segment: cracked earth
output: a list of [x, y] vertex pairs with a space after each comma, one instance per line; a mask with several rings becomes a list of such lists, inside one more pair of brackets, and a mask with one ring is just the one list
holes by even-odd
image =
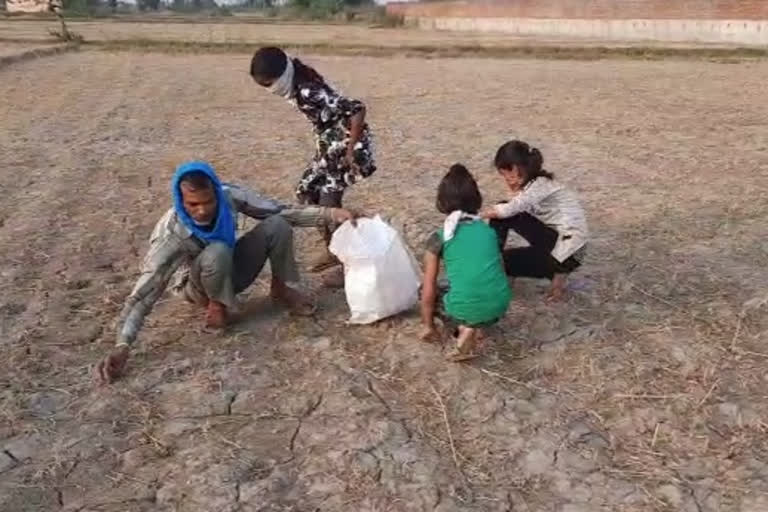
[[[343, 293], [320, 290], [316, 276], [306, 276], [306, 285], [318, 292], [319, 312], [315, 318], [295, 318], [268, 302], [268, 274], [248, 292], [250, 316], [220, 336], [200, 329], [201, 312], [165, 296], [142, 332], [125, 378], [106, 388], [92, 385], [91, 368], [113, 344], [114, 320], [131, 286], [152, 225], [168, 205], [167, 182], [176, 163], [189, 157], [209, 158], [227, 180], [246, 182], [267, 193], [287, 200], [312, 144], [306, 124], [288, 106], [252, 86], [247, 75], [248, 57], [85, 52], [14, 64], [0, 71], [0, 247], [0, 510], [89, 512], [448, 511], [580, 512], [615, 511], [755, 512], [768, 510], [768, 471], [766, 383], [766, 185], [768, 181], [766, 63], [507, 60], [307, 57], [338, 84], [366, 100], [377, 139], [380, 171], [349, 194], [348, 205], [387, 215], [418, 253], [440, 219], [433, 206], [436, 183], [449, 164], [460, 160], [478, 175], [487, 202], [505, 195], [488, 162], [503, 139], [518, 136], [541, 146], [548, 167], [582, 194], [594, 234], [586, 267], [574, 278], [566, 304], [543, 304], [544, 284], [519, 280], [508, 317], [491, 332], [483, 357], [466, 366], [446, 363], [442, 346], [418, 343], [418, 317], [412, 312], [370, 327], [347, 327]], [[309, 231], [296, 235], [303, 268], [320, 241]]]

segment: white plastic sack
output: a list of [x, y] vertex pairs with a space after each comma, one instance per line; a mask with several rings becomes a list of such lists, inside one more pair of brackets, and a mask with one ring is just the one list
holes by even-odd
[[362, 218], [357, 220], [357, 228], [347, 221], [334, 232], [329, 249], [344, 265], [346, 299], [351, 312], [350, 324], [368, 324], [404, 311], [414, 306], [418, 300], [418, 291], [420, 284], [420, 273], [412, 254], [397, 231], [378, 216], [373, 219]]

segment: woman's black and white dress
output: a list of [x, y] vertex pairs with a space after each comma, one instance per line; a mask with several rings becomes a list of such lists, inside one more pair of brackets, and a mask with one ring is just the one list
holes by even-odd
[[376, 171], [372, 138], [368, 124], [364, 124], [360, 138], [354, 147], [354, 161], [358, 168], [354, 173], [346, 161], [347, 150], [350, 140], [350, 118], [363, 109], [365, 105], [360, 101], [342, 96], [325, 82], [312, 81], [304, 83], [295, 83], [293, 93], [289, 101], [303, 113], [313, 126], [316, 145], [316, 153], [303, 173], [296, 190], [297, 196], [305, 202], [318, 205], [323, 195], [338, 196], [340, 202], [341, 195], [346, 188], [362, 178], [366, 178]]

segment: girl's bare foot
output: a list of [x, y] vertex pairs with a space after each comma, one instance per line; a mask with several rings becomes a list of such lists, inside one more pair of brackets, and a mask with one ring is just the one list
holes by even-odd
[[557, 302], [562, 301], [565, 295], [566, 284], [567, 276], [566, 274], [555, 274], [553, 278], [547, 300], [549, 302]]
[[440, 337], [439, 333], [435, 326], [429, 327], [423, 327], [419, 337], [421, 341], [428, 343], [439, 341]]
[[477, 358], [478, 354], [473, 352], [471, 353], [463, 353], [458, 349], [453, 349], [447, 354], [446, 358], [452, 362], [461, 362], [471, 360]]
[[458, 362], [465, 361], [476, 358], [478, 355], [475, 351], [477, 329], [464, 326], [459, 326], [459, 333], [456, 339], [456, 348], [447, 355], [448, 359], [454, 362]]

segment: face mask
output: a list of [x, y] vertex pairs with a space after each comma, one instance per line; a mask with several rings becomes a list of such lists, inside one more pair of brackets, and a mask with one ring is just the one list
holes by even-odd
[[293, 94], [294, 66], [291, 58], [287, 56], [286, 68], [282, 74], [273, 84], [269, 86], [269, 91], [286, 99], [290, 99]]

